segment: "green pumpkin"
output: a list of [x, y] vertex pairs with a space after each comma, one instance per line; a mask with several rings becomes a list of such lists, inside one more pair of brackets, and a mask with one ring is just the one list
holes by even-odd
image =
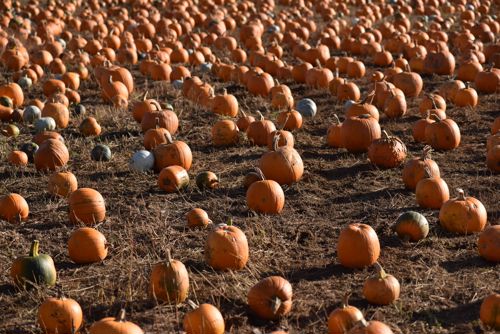
[[0, 105], [10, 108], [14, 108], [14, 107], [12, 99], [6, 96], [0, 96]]
[[421, 214], [417, 212], [412, 211], [408, 211], [400, 215], [397, 220], [394, 226], [394, 229], [397, 234], [399, 238], [404, 239], [415, 242], [424, 239], [428, 235], [429, 231], [429, 225], [427, 219]]
[[198, 174], [195, 180], [197, 186], [200, 190], [217, 188], [219, 184], [219, 180], [216, 174], [210, 171], [206, 171]]
[[35, 285], [47, 285], [51, 286], [55, 285], [57, 275], [53, 260], [49, 255], [38, 253], [39, 241], [36, 240], [32, 243], [29, 255], [17, 258], [14, 262], [11, 268], [11, 276], [17, 286], [27, 288], [32, 287]]

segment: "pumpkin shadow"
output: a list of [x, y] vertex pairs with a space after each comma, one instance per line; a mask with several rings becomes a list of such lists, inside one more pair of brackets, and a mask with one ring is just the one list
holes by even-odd
[[385, 189], [377, 190], [372, 192], [364, 193], [360, 193], [352, 195], [342, 196], [331, 199], [331, 202], [340, 204], [344, 204], [358, 202], [371, 201], [376, 200], [383, 196], [386, 197], [392, 197], [398, 194], [403, 194], [407, 193], [407, 189], [397, 188], [391, 189]]
[[112, 176], [119, 178], [120, 178], [124, 177], [132, 173], [129, 171], [117, 171], [111, 170], [113, 171], [107, 171], [92, 173], [94, 174], [89, 175], [89, 179], [96, 182], [99, 181], [107, 180], [108, 179]]
[[86, 265], [77, 264], [71, 261], [58, 261], [57, 264], [57, 270], [64, 270], [68, 269], [70, 270], [79, 268], [87, 266], [89, 266], [92, 264]]
[[469, 324], [478, 320], [478, 312], [482, 300], [478, 300], [474, 302], [466, 304], [461, 304], [457, 306], [440, 310], [436, 310], [431, 308], [416, 312], [413, 313], [411, 321], [422, 321], [427, 323], [432, 326], [439, 325], [443, 327], [454, 327], [458, 324]]
[[[349, 154], [348, 152], [325, 153], [317, 152], [316, 148], [315, 148], [311, 146], [310, 146], [303, 147], [304, 151], [303, 150], [302, 157], [305, 159], [319, 159], [329, 161], [336, 161], [347, 158]], [[321, 171], [318, 173], [323, 174], [327, 174], [332, 171], [336, 171], [338, 169], [332, 169], [334, 170], [329, 170], [321, 172]], [[345, 168], [347, 171], [347, 169], [351, 169], [353, 167], [349, 168]], [[307, 151], [304, 150], [307, 149], [311, 149]]]
[[125, 138], [130, 138], [139, 137], [141, 134], [139, 130], [124, 130], [120, 131], [116, 131], [106, 132], [100, 135], [96, 140], [96, 142], [100, 142], [100, 143], [104, 142], [111, 141], [119, 140]]
[[489, 262], [477, 255], [476, 256], [458, 259], [459, 260], [454, 260], [444, 261], [440, 262], [440, 266], [450, 273], [453, 273], [461, 271], [465, 269], [472, 268], [489, 268], [487, 267], [494, 268], [498, 266], [493, 263]]
[[351, 167], [340, 167], [333, 169], [325, 170], [321, 170], [317, 173], [322, 176], [331, 181], [345, 179], [343, 178], [355, 176], [363, 172], [374, 170], [373, 164], [367, 163], [361, 163], [363, 164], [358, 164]]
[[331, 263], [323, 267], [311, 267], [287, 272], [285, 276], [292, 283], [296, 283], [302, 281], [319, 281], [326, 280], [330, 278], [335, 277], [340, 278], [353, 273], [354, 270], [345, 267], [339, 264], [335, 263]]

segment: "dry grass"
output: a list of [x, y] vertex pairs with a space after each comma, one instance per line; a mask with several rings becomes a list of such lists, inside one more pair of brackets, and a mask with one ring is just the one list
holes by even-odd
[[[186, 102], [168, 85], [154, 84], [137, 75], [136, 98], [147, 89], [162, 102], [170, 101], [180, 116], [181, 126], [177, 138], [186, 141], [193, 151], [192, 179], [199, 171], [212, 170], [221, 177], [220, 189], [202, 193], [193, 185], [183, 193], [167, 194], [158, 191], [155, 174], [141, 174], [129, 171], [128, 160], [134, 151], [142, 148], [142, 139], [138, 127], [127, 112], [115, 110], [101, 103], [97, 88], [93, 82], [85, 82], [81, 92], [88, 115], [96, 116], [105, 131], [98, 139], [81, 138], [76, 129], [82, 117], [73, 117], [70, 127], [62, 132], [70, 151], [71, 159], [68, 169], [76, 173], [80, 186], [96, 188], [106, 198], [108, 214], [106, 221], [97, 227], [111, 243], [109, 257], [101, 264], [82, 266], [74, 265], [67, 256], [66, 242], [74, 227], [69, 223], [66, 200], [51, 199], [46, 192], [47, 176], [36, 172], [33, 165], [22, 171], [11, 168], [4, 162], [7, 152], [30, 139], [32, 130], [23, 124], [20, 138], [1, 142], [0, 193], [16, 192], [27, 198], [31, 211], [29, 220], [20, 226], [1, 222], [0, 237], [3, 246], [0, 251], [0, 334], [40, 333], [36, 323], [37, 307], [44, 298], [55, 294], [52, 289], [24, 292], [17, 292], [10, 283], [9, 268], [14, 258], [27, 252], [31, 240], [38, 238], [41, 242], [41, 251], [53, 256], [65, 294], [81, 303], [85, 316], [85, 333], [91, 323], [126, 306], [130, 318], [149, 333], [175, 333], [181, 330], [181, 320], [188, 307], [159, 305], [148, 295], [148, 279], [152, 265], [160, 261], [167, 247], [172, 249], [174, 257], [184, 262], [190, 272], [191, 284], [190, 298], [198, 302], [209, 302], [220, 308], [226, 321], [226, 330], [231, 333], [250, 333], [255, 327], [264, 332], [281, 327], [296, 333], [325, 333], [327, 315], [337, 306], [343, 293], [353, 291], [351, 303], [361, 309], [368, 319], [380, 319], [389, 324], [396, 333], [483, 333], [478, 317], [482, 297], [500, 288], [499, 267], [488, 263], [478, 257], [476, 246], [477, 235], [453, 236], [439, 228], [438, 211], [422, 210], [417, 207], [413, 193], [404, 189], [401, 179], [401, 168], [385, 171], [371, 166], [365, 154], [355, 155], [325, 147], [324, 137], [334, 111], [341, 113], [330, 94], [290, 83], [296, 99], [311, 96], [319, 105], [317, 118], [305, 120], [304, 128], [295, 133], [297, 149], [304, 159], [306, 174], [301, 182], [285, 189], [286, 207], [281, 216], [257, 216], [246, 209], [242, 178], [266, 150], [243, 143], [236, 147], [217, 150], [210, 145], [210, 128], [217, 117]], [[450, 189], [461, 187], [484, 203], [488, 211], [490, 223], [495, 224], [500, 220], [499, 176], [492, 175], [485, 167], [485, 143], [491, 121], [500, 114], [492, 96], [480, 96], [481, 104], [475, 112], [450, 107], [448, 113], [461, 127], [462, 141], [460, 147], [450, 152], [437, 152], [433, 154]], [[382, 243], [381, 264], [401, 281], [402, 296], [394, 305], [383, 307], [370, 306], [362, 299], [361, 288], [371, 269], [352, 271], [341, 267], [336, 260], [336, 240], [342, 227], [353, 221], [362, 221], [374, 227]], [[247, 234], [251, 251], [248, 267], [238, 272], [215, 272], [205, 264], [203, 254], [206, 231], [185, 230], [185, 213], [194, 206], [207, 210], [213, 222], [225, 222], [230, 216]], [[264, 322], [253, 316], [246, 306], [246, 292], [257, 280], [272, 274], [284, 275], [294, 287], [294, 307], [289, 317], [276, 323]], [[410, 209], [421, 211], [429, 220], [432, 229], [428, 238], [417, 244], [402, 243], [391, 231], [391, 226], [399, 214]], [[409, 101], [409, 115], [398, 121], [381, 120], [382, 127], [403, 139], [412, 155], [419, 155], [423, 145], [412, 143], [411, 124], [416, 120], [417, 100]], [[268, 101], [251, 97], [240, 86], [215, 83], [217, 88], [224, 86], [235, 95], [248, 112], [267, 109]], [[115, 155], [109, 163], [90, 162], [90, 151], [96, 142], [108, 143]], [[426, 77], [425, 83], [427, 92], [441, 79]], [[369, 88], [366, 80], [360, 80], [364, 94]], [[34, 90], [28, 96], [40, 96], [40, 91]]]

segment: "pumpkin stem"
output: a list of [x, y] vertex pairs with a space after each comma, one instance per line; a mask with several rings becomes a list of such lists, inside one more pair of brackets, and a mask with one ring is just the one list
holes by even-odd
[[433, 174], [430, 168], [426, 165], [424, 168], [424, 176], [427, 178], [432, 178], [433, 176]]
[[290, 115], [291, 109], [290, 105], [288, 108], [289, 109], [287, 113], [287, 115], [284, 121], [281, 125], [281, 129], [279, 130], [284, 130], [285, 127], [288, 121], [291, 114]]
[[316, 59], [316, 63], [319, 68], [322, 69], [322, 66], [319, 60], [320, 59]]
[[171, 265], [173, 258], [172, 260], [171, 251], [172, 250], [168, 249], [166, 250], [167, 262], [170, 266]]
[[161, 107], [157, 101], [153, 100], [151, 102], [150, 100], [150, 105], [154, 105], [156, 109], [156, 111], [161, 111]]
[[186, 301], [189, 306], [194, 310], [198, 308], [198, 305], [194, 302], [191, 300], [189, 299]]
[[333, 114], [334, 119], [336, 123], [336, 124], [340, 125], [341, 123], [341, 122], [338, 116], [336, 115], [338, 114]]
[[125, 322], [125, 317], [126, 313], [125, 309], [122, 308], [119, 313], [117, 319], [120, 322]]
[[271, 304], [271, 308], [273, 312], [273, 313], [277, 313], [279, 309], [281, 306], [282, 302], [280, 298], [276, 296], [275, 296], [273, 297], [272, 297], [270, 302]]
[[432, 150], [432, 147], [430, 145], [426, 145], [425, 147], [424, 145], [422, 156], [422, 160], [425, 160], [430, 158], [430, 156], [429, 155]]
[[387, 276], [387, 274], [381, 265], [377, 262], [374, 263], [374, 264], [378, 272], [380, 279], [385, 279]]
[[227, 222], [226, 225], [228, 226], [232, 226], [233, 225], [233, 221], [232, 217], [229, 217]]
[[341, 303], [341, 308], [343, 308], [343, 309], [348, 307], [349, 306], [349, 302], [348, 302], [350, 295], [351, 297], [351, 292], [347, 292], [347, 293], [343, 295]]
[[258, 116], [259, 114], [260, 120], [260, 121], [264, 121], [265, 119], [262, 113], [258, 110], [257, 111]]
[[261, 179], [262, 180], [266, 180], [265, 176], [260, 168], [256, 167], [254, 169], [257, 174], [258, 174]]
[[38, 240], [34, 240], [31, 245], [29, 256], [32, 257], [37, 257], [39, 254], [39, 242]]
[[437, 115], [438, 114], [432, 113], [430, 116], [431, 120], [433, 118], [437, 121], [439, 122], [443, 120]]
[[147, 89], [146, 92], [145, 92], [143, 97], [143, 101], [146, 101], [149, 91]]
[[460, 188], [457, 188], [456, 190], [458, 193], [458, 200], [463, 201], [467, 200], [466, 199], [464, 190]]
[[281, 136], [281, 134], [277, 131], [274, 136], [273, 139], [273, 151], [277, 151], [279, 147], [278, 144], [279, 144], [279, 140]]
[[387, 132], [386, 130], [382, 130], [382, 137], [385, 139], [389, 139], [390, 137]]
[[172, 136], [171, 135], [169, 131], [167, 130], [164, 135], [166, 140], [168, 144], [172, 144], [173, 142]]

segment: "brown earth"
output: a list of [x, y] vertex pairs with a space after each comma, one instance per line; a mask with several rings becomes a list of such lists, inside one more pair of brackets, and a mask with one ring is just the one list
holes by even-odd
[[[479, 258], [476, 245], [478, 235], [457, 236], [447, 233], [439, 226], [438, 211], [418, 209], [413, 192], [404, 189], [401, 179], [402, 167], [390, 170], [380, 170], [370, 164], [365, 154], [355, 155], [325, 146], [326, 130], [333, 119], [332, 113], [343, 113], [331, 94], [290, 83], [295, 98], [310, 97], [318, 104], [318, 116], [305, 120], [305, 127], [295, 133], [296, 147], [304, 161], [306, 172], [300, 183], [285, 188], [286, 206], [280, 216], [259, 216], [248, 211], [242, 182], [244, 174], [256, 165], [266, 148], [252, 147], [246, 142], [231, 148], [215, 148], [211, 146], [210, 129], [218, 117], [196, 107], [184, 99], [170, 86], [146, 81], [135, 71], [137, 99], [146, 89], [162, 102], [173, 103], [182, 126], [176, 137], [187, 142], [193, 151], [193, 166], [189, 173], [192, 179], [189, 189], [177, 194], [163, 194], [156, 185], [157, 175], [131, 172], [127, 163], [133, 152], [143, 148], [140, 128], [126, 111], [119, 111], [102, 104], [98, 88], [93, 81], [85, 82], [80, 90], [88, 115], [95, 116], [103, 127], [103, 134], [96, 139], [83, 138], [76, 131], [82, 116], [74, 116], [70, 127], [62, 132], [70, 151], [69, 169], [76, 174], [80, 187], [93, 187], [105, 197], [108, 211], [107, 220], [98, 227], [112, 245], [108, 257], [102, 264], [83, 266], [73, 264], [67, 254], [66, 242], [74, 227], [69, 223], [66, 200], [50, 198], [46, 190], [48, 176], [36, 172], [33, 165], [21, 171], [6, 165], [6, 154], [31, 138], [32, 127], [21, 126], [22, 135], [16, 139], [1, 139], [0, 194], [15, 192], [27, 198], [31, 211], [29, 220], [21, 226], [0, 222], [0, 333], [40, 333], [36, 320], [37, 308], [44, 298], [56, 294], [52, 288], [20, 293], [13, 288], [9, 275], [10, 264], [18, 256], [27, 254], [31, 240], [38, 238], [41, 243], [41, 252], [50, 254], [56, 263], [58, 279], [66, 295], [77, 300], [84, 310], [86, 333], [90, 324], [103, 317], [116, 314], [121, 307], [126, 307], [130, 318], [149, 333], [172, 333], [181, 331], [181, 322], [187, 306], [174, 307], [156, 304], [148, 294], [148, 281], [152, 266], [161, 260], [167, 248], [172, 249], [173, 256], [186, 264], [191, 278], [190, 298], [194, 301], [212, 303], [221, 309], [229, 333], [250, 333], [255, 327], [265, 332], [281, 327], [296, 333], [327, 333], [326, 320], [329, 313], [338, 306], [342, 295], [352, 290], [351, 304], [360, 308], [368, 319], [379, 319], [389, 324], [395, 333], [484, 333], [478, 318], [480, 303], [485, 296], [500, 289], [500, 268]], [[485, 165], [486, 138], [493, 119], [500, 115], [496, 96], [480, 96], [480, 104], [475, 111], [450, 107], [447, 112], [460, 126], [463, 140], [458, 148], [449, 152], [436, 152], [432, 155], [452, 193], [457, 186], [482, 201], [487, 209], [489, 223], [497, 225], [500, 220], [500, 177], [490, 174]], [[336, 257], [336, 240], [342, 227], [351, 222], [363, 222], [372, 226], [378, 233], [382, 247], [380, 263], [401, 282], [401, 298], [393, 306], [375, 307], [364, 301], [361, 291], [364, 280], [374, 272], [371, 268], [353, 271], [340, 266]], [[185, 228], [185, 213], [194, 206], [205, 209], [216, 224], [230, 219], [247, 234], [250, 246], [250, 260], [247, 268], [238, 272], [215, 272], [204, 263], [203, 249], [207, 231], [190, 231]], [[290, 316], [276, 323], [262, 321], [253, 316], [246, 305], [246, 295], [252, 284], [269, 275], [282, 275], [290, 281], [294, 290], [294, 305]], [[431, 226], [429, 237], [416, 244], [401, 242], [390, 229], [398, 215], [407, 210], [417, 210], [427, 217]], [[409, 101], [409, 114], [395, 122], [382, 117], [381, 126], [406, 142], [410, 156], [420, 154], [423, 145], [414, 143], [411, 136], [411, 126], [417, 119], [418, 99]], [[236, 95], [242, 108], [249, 113], [268, 110], [269, 101], [249, 96], [243, 87], [219, 83], [212, 77], [205, 77], [218, 88], [226, 86], [229, 92]], [[199, 192], [193, 181], [197, 172], [210, 170], [220, 175], [221, 187], [213, 191]], [[98, 141], [109, 145], [114, 154], [111, 163], [97, 163], [90, 160], [90, 150]], [[424, 77], [425, 91], [430, 92], [444, 79], [436, 77]], [[367, 79], [357, 81], [365, 95], [369, 88]], [[39, 90], [33, 89], [28, 96], [41, 97]], [[267, 114], [274, 121], [275, 114]]]

